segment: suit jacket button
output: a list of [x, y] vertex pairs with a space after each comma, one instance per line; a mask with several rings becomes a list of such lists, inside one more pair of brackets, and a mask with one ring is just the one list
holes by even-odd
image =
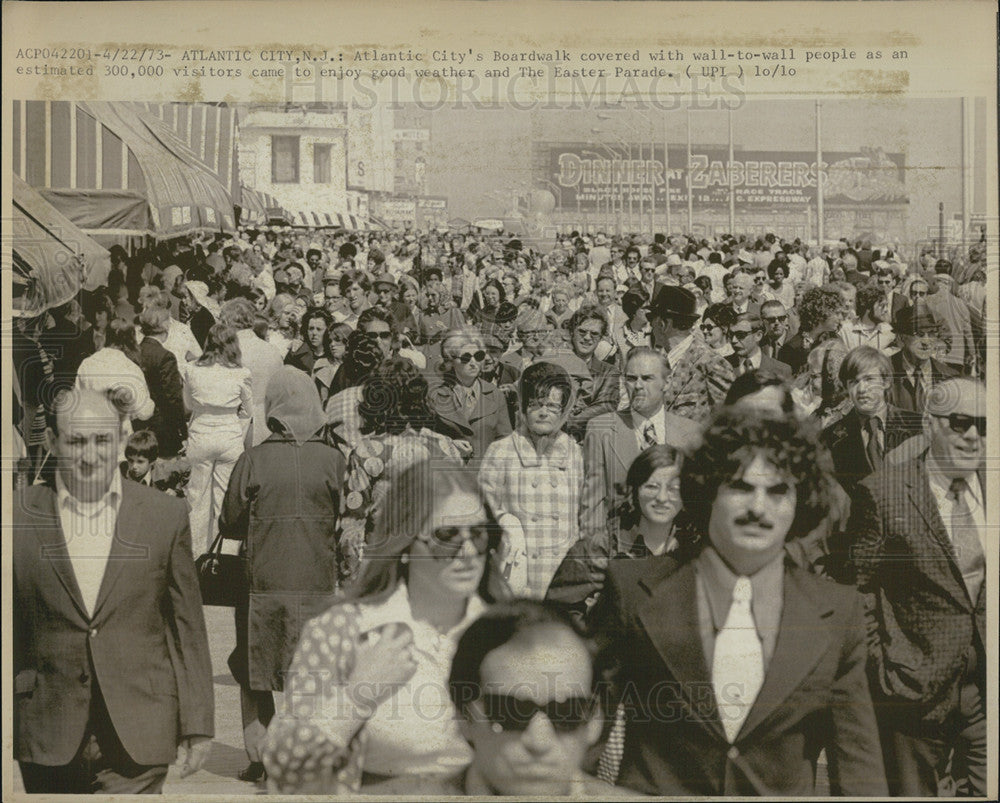
[[86, 671], [82, 671], [79, 677], [81, 684], [86, 684], [89, 680], [89, 676]]
[[733, 746], [728, 750], [727, 756], [730, 760], [734, 760], [740, 756], [739, 751], [737, 747]]
[[92, 638], [96, 637], [98, 631], [96, 628], [92, 628], [89, 632], [89, 637]]

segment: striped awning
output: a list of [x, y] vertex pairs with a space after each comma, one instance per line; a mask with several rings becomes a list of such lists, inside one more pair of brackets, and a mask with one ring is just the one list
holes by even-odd
[[234, 203], [241, 204], [241, 186], [239, 178], [237, 140], [237, 116], [235, 108], [226, 103], [134, 102], [132, 106], [163, 121], [188, 147], [191, 156], [196, 159], [208, 170], [212, 172], [229, 193]]
[[130, 102], [14, 101], [13, 106], [13, 172], [34, 187], [62, 213], [87, 234], [170, 237], [201, 230], [234, 230], [233, 201], [227, 188], [165, 121]]
[[13, 278], [12, 289], [12, 313], [14, 317], [33, 317], [62, 304], [76, 296], [82, 286], [90, 290], [105, 282], [110, 268], [110, 253], [62, 215], [36, 191], [15, 175], [13, 179], [13, 218], [10, 222], [11, 229]]
[[277, 218], [285, 219], [286, 215], [280, 205], [274, 197], [268, 193], [241, 186], [241, 210], [240, 225], [266, 225], [270, 219]]
[[292, 213], [291, 225], [295, 227], [308, 228], [340, 228], [357, 231], [366, 229], [365, 222], [356, 216], [344, 213], [328, 212], [320, 212], [309, 210], [301, 210]]

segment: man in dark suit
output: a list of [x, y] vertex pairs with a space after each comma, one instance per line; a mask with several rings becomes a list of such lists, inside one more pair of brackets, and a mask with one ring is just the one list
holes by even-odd
[[683, 506], [698, 537], [683, 537], [680, 550], [665, 556], [611, 562], [604, 591], [588, 618], [609, 669], [614, 697], [624, 706], [625, 723], [618, 784], [649, 795], [715, 795], [814, 796], [818, 752], [826, 749], [832, 795], [874, 796], [887, 794], [876, 725], [865, 669], [867, 654], [860, 594], [803, 570], [785, 559], [785, 539], [804, 536], [826, 513], [823, 471], [829, 460], [813, 435], [792, 417], [766, 418], [733, 407], [719, 414], [708, 427], [703, 443], [684, 462], [680, 479]]
[[[985, 425], [986, 393], [984, 385], [972, 379], [947, 379], [930, 392], [924, 422], [930, 447], [912, 462], [888, 466], [865, 480], [857, 491], [849, 529], [858, 539], [852, 551], [858, 586], [864, 596], [869, 638], [869, 668], [891, 794], [909, 797], [943, 795], [986, 796], [986, 606]], [[951, 765], [950, 789], [944, 785], [949, 760]]]
[[839, 378], [848, 393], [852, 407], [843, 417], [824, 429], [821, 438], [833, 456], [835, 476], [849, 496], [853, 496], [853, 492], [860, 481], [883, 466], [886, 455], [905, 441], [923, 431], [919, 414], [897, 408], [887, 402], [893, 378], [890, 360], [881, 352], [869, 346], [860, 346], [848, 352], [839, 369]]
[[900, 310], [895, 323], [896, 334], [902, 345], [902, 349], [891, 357], [893, 381], [889, 397], [890, 403], [899, 408], [919, 413], [923, 411], [928, 396], [934, 386], [945, 379], [959, 376], [958, 371], [932, 356], [941, 342], [940, 325], [923, 303]]
[[665, 285], [656, 279], [656, 273], [657, 263], [655, 257], [651, 256], [647, 256], [640, 261], [639, 268], [639, 278], [630, 280], [628, 286], [630, 290], [638, 290], [643, 294], [647, 303], [654, 299], [662, 286]]
[[788, 365], [764, 354], [760, 346], [765, 330], [763, 319], [743, 313], [729, 326], [728, 335], [734, 353], [725, 358], [732, 367], [736, 376], [756, 370], [766, 371], [786, 380], [791, 380], [792, 372]]
[[629, 399], [629, 409], [606, 413], [591, 419], [587, 426], [583, 444], [585, 476], [580, 508], [580, 525], [583, 536], [604, 532], [610, 517], [625, 498], [625, 482], [628, 468], [642, 450], [656, 443], [666, 444], [680, 450], [692, 447], [700, 437], [700, 428], [694, 422], [665, 410], [663, 393], [667, 378], [663, 356], [650, 348], [640, 347], [633, 350], [625, 367], [625, 386]]
[[777, 354], [791, 335], [791, 329], [788, 313], [783, 304], [779, 300], [771, 299], [761, 304], [760, 314], [765, 326], [764, 333], [760, 343], [761, 350], [767, 356], [777, 359]]
[[183, 397], [183, 386], [176, 357], [162, 345], [166, 337], [169, 312], [164, 307], [150, 305], [137, 317], [144, 337], [139, 346], [140, 363], [155, 409], [153, 416], [142, 424], [142, 428], [151, 429], [156, 436], [160, 457], [171, 458], [177, 455], [187, 437], [187, 423]]
[[124, 420], [108, 397], [92, 391], [65, 390], [54, 395], [46, 434], [57, 463], [55, 487], [29, 486], [13, 508], [14, 692], [14, 756], [19, 762], [27, 793], [113, 793], [160, 792], [179, 743], [186, 748], [184, 775], [196, 771], [206, 759], [213, 733], [214, 707], [211, 664], [185, 505], [179, 500], [121, 478], [117, 464]]

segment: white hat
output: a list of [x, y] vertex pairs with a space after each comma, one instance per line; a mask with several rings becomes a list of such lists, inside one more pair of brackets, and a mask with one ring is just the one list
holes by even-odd
[[667, 256], [666, 264], [669, 266], [680, 266], [682, 263], [681, 257], [677, 253], [672, 253]]
[[749, 252], [744, 249], [740, 249], [737, 256], [738, 260], [745, 263], [750, 264], [754, 262], [754, 258]]

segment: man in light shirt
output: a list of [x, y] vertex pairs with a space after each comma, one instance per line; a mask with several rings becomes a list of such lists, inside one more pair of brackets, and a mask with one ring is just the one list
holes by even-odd
[[955, 378], [942, 381], [929, 394], [922, 424], [930, 447], [912, 461], [886, 466], [861, 483], [854, 498], [848, 531], [857, 535], [852, 551], [858, 587], [865, 596], [869, 651], [869, 672], [891, 794], [907, 797], [944, 796], [986, 796], [986, 607], [987, 601], [986, 566], [985, 459], [986, 387], [975, 379]]
[[57, 463], [55, 486], [28, 486], [14, 507], [12, 564], [14, 611], [13, 682], [15, 698], [14, 749], [27, 793], [159, 793], [180, 743], [185, 749], [184, 775], [197, 771], [206, 759], [213, 734], [214, 706], [211, 663], [185, 502], [122, 478], [117, 468], [124, 420], [106, 394], [76, 389], [56, 392], [47, 413], [47, 440]]

